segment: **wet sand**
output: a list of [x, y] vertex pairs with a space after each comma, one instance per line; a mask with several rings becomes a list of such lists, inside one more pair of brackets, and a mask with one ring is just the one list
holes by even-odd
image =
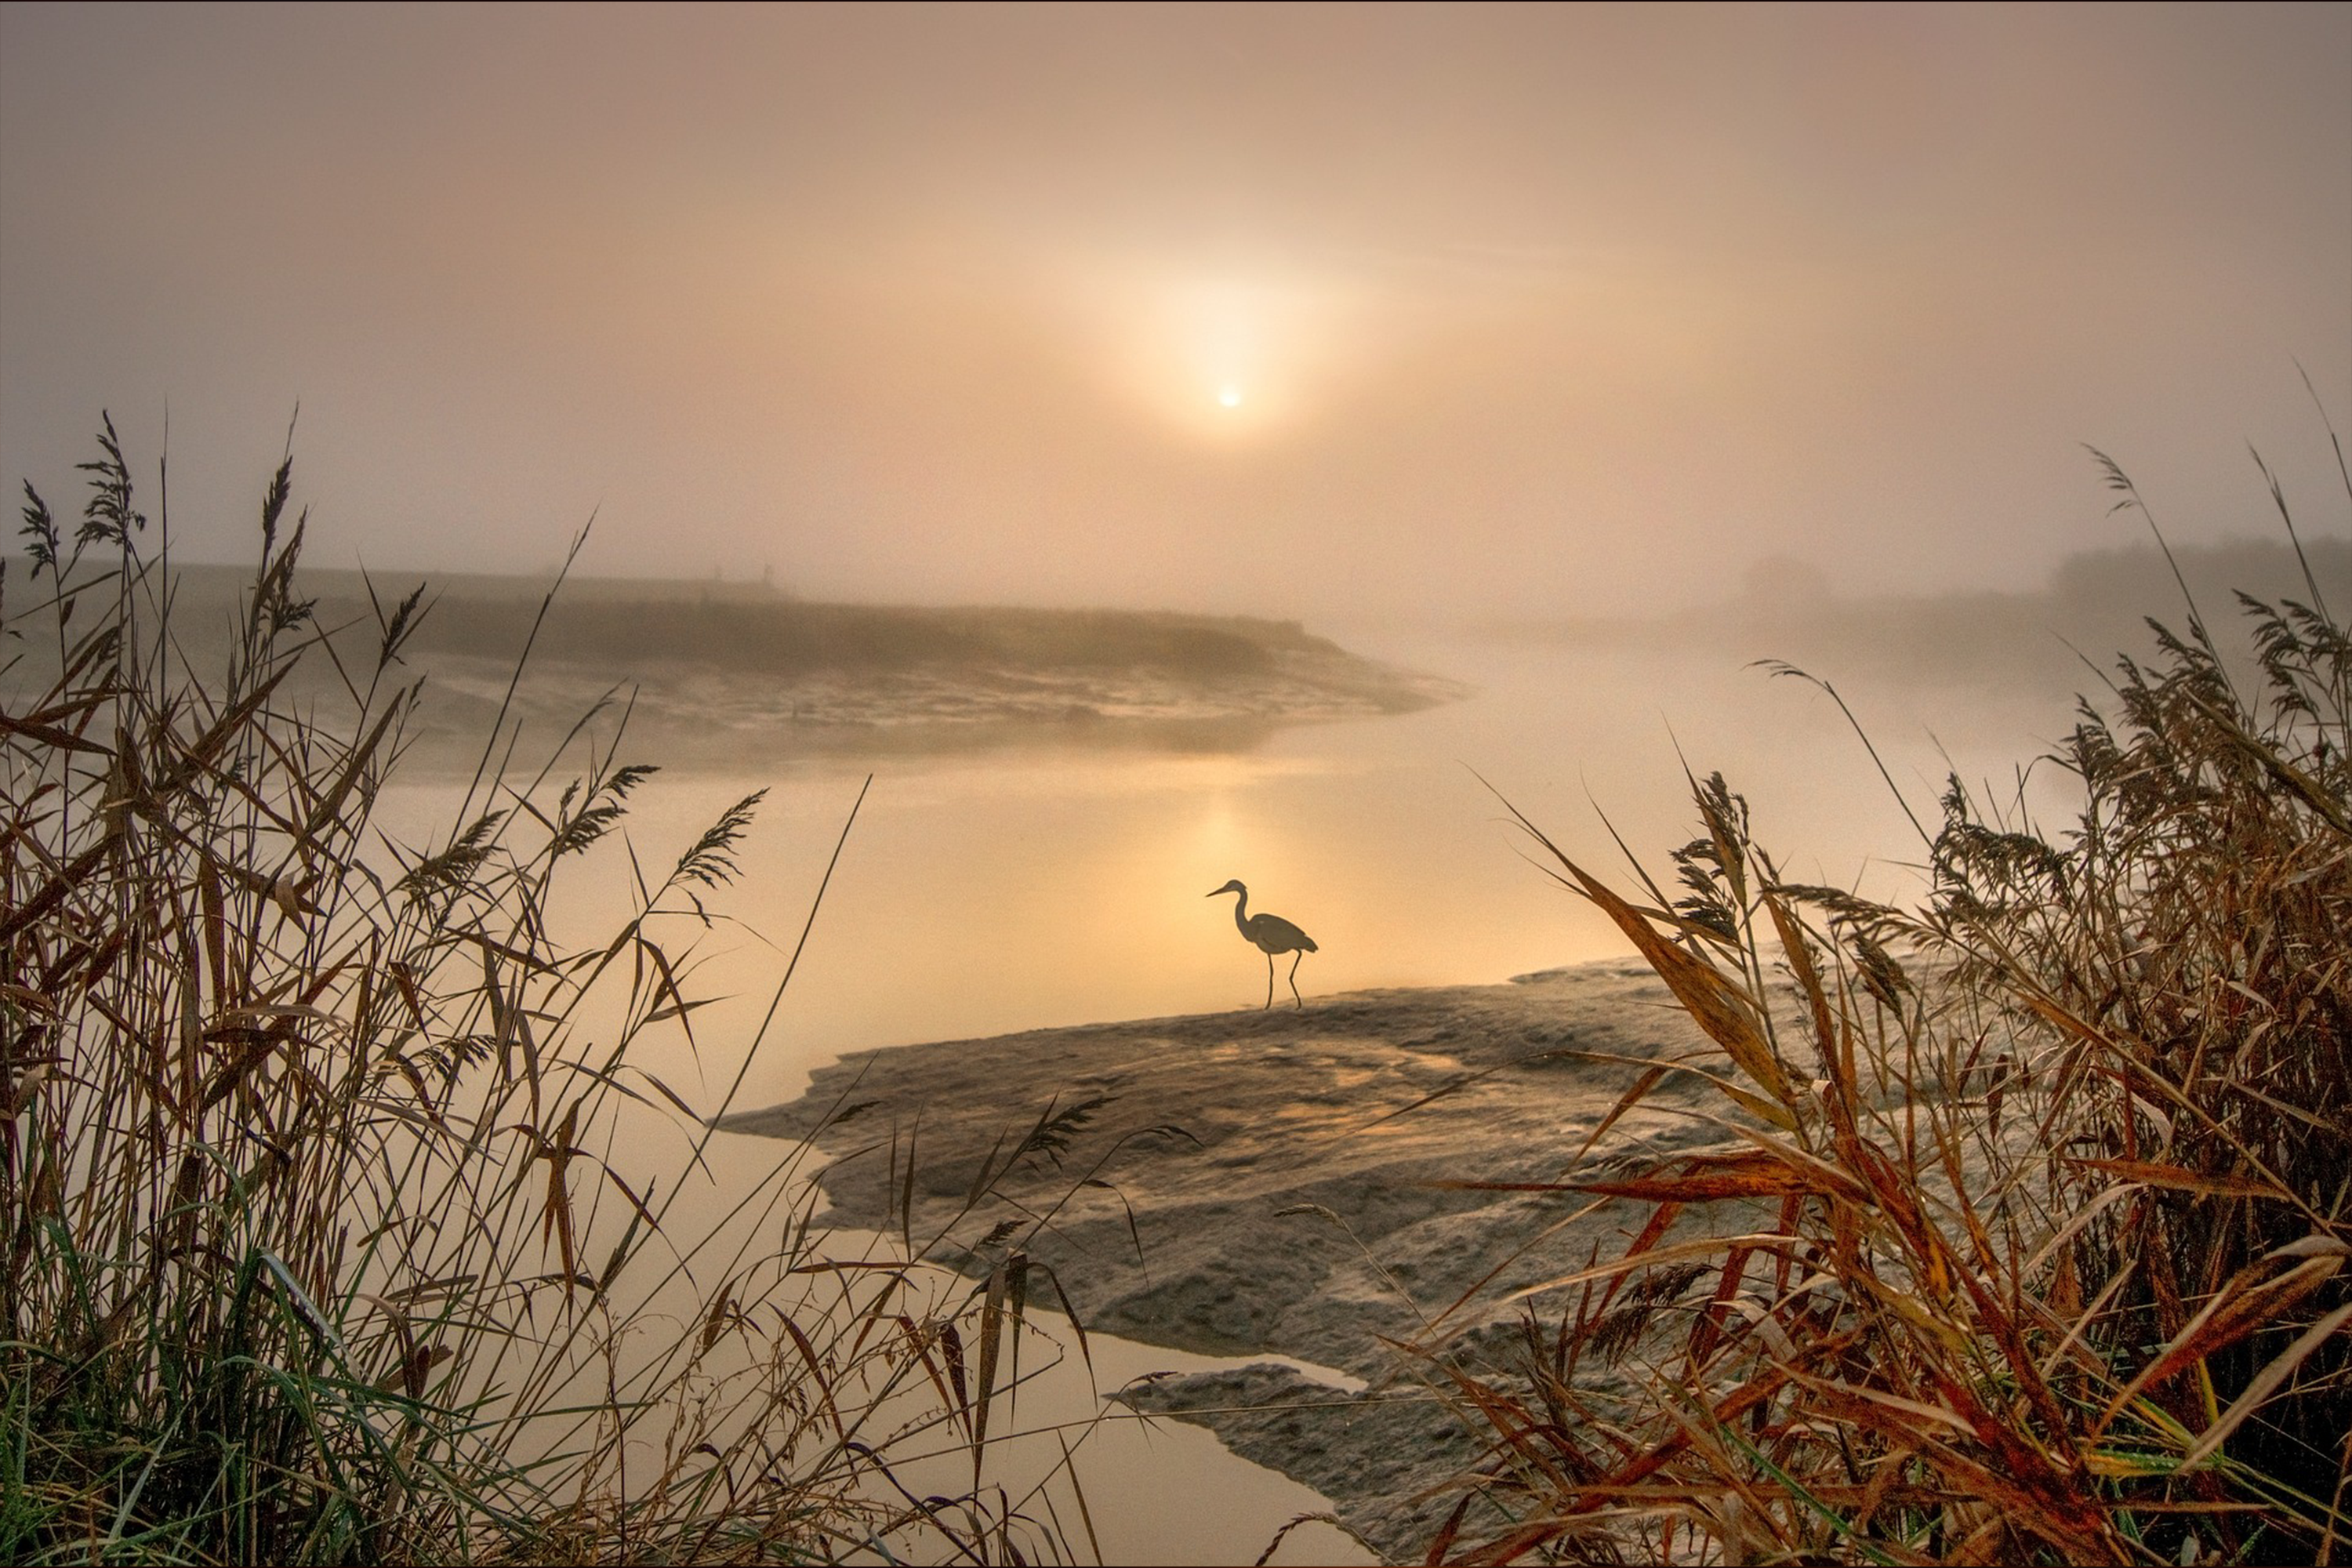
[[[1086, 1325], [1131, 1340], [1225, 1356], [1286, 1356], [1341, 1374], [1323, 1381], [1280, 1363], [1153, 1382], [1127, 1394], [1137, 1407], [1205, 1423], [1244, 1457], [1289, 1474], [1332, 1499], [1348, 1523], [1391, 1557], [1419, 1549], [1447, 1506], [1421, 1494], [1476, 1462], [1477, 1451], [1391, 1342], [1444, 1340], [1448, 1355], [1507, 1365], [1520, 1337], [1512, 1291], [1571, 1269], [1625, 1218], [1610, 1209], [1544, 1236], [1582, 1204], [1571, 1194], [1466, 1190], [1452, 1184], [1556, 1180], [1649, 1059], [1713, 1054], [1653, 974], [1630, 958], [1527, 975], [1505, 984], [1310, 995], [1304, 1006], [1098, 1025], [861, 1052], [818, 1072], [802, 1100], [730, 1119], [729, 1129], [781, 1137], [812, 1136], [836, 1159], [823, 1178], [835, 1224], [905, 1234], [932, 1259], [983, 1274], [1013, 1246], [1048, 1267]], [[1724, 1142], [1712, 1089], [1672, 1073], [1586, 1159], [1638, 1160]]]

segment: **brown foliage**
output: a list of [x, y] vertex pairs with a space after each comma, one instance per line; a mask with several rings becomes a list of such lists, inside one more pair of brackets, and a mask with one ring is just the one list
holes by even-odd
[[2155, 665], [2122, 662], [2108, 718], [2090, 703], [2056, 759], [2081, 791], [2073, 829], [2045, 837], [2015, 808], [1989, 818], [1955, 779], [1931, 844], [1929, 898], [1911, 911], [1784, 882], [1748, 834], [1745, 804], [1717, 777], [1693, 784], [1704, 833], [1677, 856], [1685, 897], [1626, 900], [1542, 837], [1570, 886], [1612, 915], [1726, 1057], [1724, 1123], [1734, 1147], [1631, 1173], [1563, 1177], [1562, 1188], [1651, 1207], [1632, 1243], [1523, 1294], [1528, 1353], [1513, 1376], [1473, 1376], [1424, 1343], [1439, 1387], [1489, 1434], [1488, 1456], [1429, 1560], [2163, 1563], [2340, 1558], [2352, 1462], [2352, 643], [2312, 584], [2312, 603], [2244, 601], [2252, 656], [2233, 668], [2191, 605], [2186, 637], [2158, 628]]

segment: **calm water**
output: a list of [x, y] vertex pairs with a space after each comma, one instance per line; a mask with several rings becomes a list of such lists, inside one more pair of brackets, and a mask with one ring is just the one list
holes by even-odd
[[[1476, 983], [1624, 950], [1612, 931], [1526, 858], [1540, 849], [1514, 827], [1484, 778], [1586, 866], [1623, 881], [1627, 871], [1601, 813], [1656, 874], [1696, 827], [1682, 769], [1719, 769], [1751, 800], [1758, 834], [1791, 876], [1895, 896], [1918, 886], [1919, 840], [1835, 707], [1821, 693], [1711, 652], [1668, 657], [1434, 643], [1379, 645], [1354, 645], [1478, 683], [1474, 699], [1423, 713], [1293, 729], [1251, 754], [1210, 756], [1045, 750], [880, 762], [792, 984], [737, 1103], [766, 1104], [796, 1096], [810, 1068], [851, 1049], [1043, 1026], [1254, 1006], [1265, 1000], [1265, 961], [1233, 931], [1232, 900], [1203, 898], [1230, 877], [1250, 884], [1253, 906], [1297, 921], [1321, 944], [1298, 971], [1307, 996], [1383, 985]], [[733, 921], [707, 932], [682, 920], [668, 933], [710, 959], [705, 984], [743, 993], [740, 1004], [704, 1014], [706, 1092], [722, 1090], [781, 972], [870, 764], [833, 758], [757, 772], [665, 773], [637, 796], [629, 837], [646, 868], [667, 867], [729, 802], [768, 787], [734, 887], [710, 902]], [[2015, 768], [2068, 726], [2065, 706], [2044, 697], [1874, 686], [1868, 670], [1834, 672], [1913, 806], [1929, 823], [1946, 769], [2013, 788]], [[620, 855], [579, 863], [560, 901], [584, 937], [625, 907], [629, 868]], [[452, 791], [426, 784], [388, 804], [401, 822], [446, 821]]]
[[[1500, 982], [1516, 973], [1625, 951], [1613, 930], [1544, 875], [1483, 777], [1582, 862], [1623, 884], [1629, 875], [1601, 813], [1663, 880], [1666, 853], [1696, 831], [1682, 768], [1721, 771], [1750, 799], [1757, 833], [1791, 877], [1897, 898], [1920, 887], [1918, 837], [1830, 699], [1717, 652], [1645, 653], [1390, 638], [1339, 632], [1349, 647], [1477, 684], [1472, 700], [1415, 715], [1298, 728], [1243, 756], [1038, 750], [879, 763], [794, 975], [734, 1103], [743, 1109], [796, 1097], [812, 1068], [852, 1049], [1036, 1027], [1259, 1005], [1265, 996], [1265, 962], [1232, 928], [1232, 901], [1203, 897], [1231, 877], [1250, 883], [1254, 907], [1289, 917], [1320, 942], [1298, 972], [1307, 999], [1371, 986]], [[629, 839], [647, 869], [666, 868], [728, 804], [760, 786], [770, 789], [714, 929], [674, 921], [663, 940], [704, 960], [700, 988], [733, 995], [698, 1016], [703, 1054], [645, 1062], [698, 1109], [716, 1110], [773, 994], [868, 766], [834, 758], [757, 773], [663, 773], [639, 795]], [[1313, 1494], [1234, 1458], [1197, 1428], [1120, 1424], [1084, 1455], [1097, 1526], [1112, 1558], [1246, 1562]], [[2045, 696], [1889, 685], [1862, 668], [1833, 677], [1923, 821], [1953, 767], [1975, 786], [2013, 790], [2017, 769], [2069, 725], [2066, 706]], [[604, 852], [579, 864], [558, 903], [577, 937], [609, 930], [628, 906], [626, 858]], [[387, 821], [445, 824], [456, 807], [450, 786], [404, 785], [385, 801]], [[1205, 1363], [1150, 1347], [1108, 1345], [1104, 1387], [1143, 1371]], [[1038, 1422], [1084, 1419], [1094, 1394], [1075, 1379], [1034, 1401]], [[764, 1140], [722, 1137], [721, 1189], [773, 1158]], [[1318, 1531], [1297, 1560], [1328, 1557], [1345, 1544]], [[1034, 1116], [1037, 1106], [1007, 1101], [1007, 1122]]]

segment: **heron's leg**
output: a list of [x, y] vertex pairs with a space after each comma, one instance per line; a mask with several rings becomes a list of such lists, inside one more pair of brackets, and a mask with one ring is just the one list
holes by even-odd
[[1269, 952], [1266, 955], [1268, 960], [1269, 973], [1269, 982], [1267, 998], [1262, 1010], [1270, 1009], [1274, 990], [1275, 976], [1274, 955]]
[[1296, 974], [1299, 963], [1303, 959], [1304, 953], [1302, 949], [1295, 953], [1293, 966], [1289, 975], [1290, 986], [1294, 993], [1295, 1003], [1303, 1010], [1303, 1001], [1300, 997], [1296, 984]]

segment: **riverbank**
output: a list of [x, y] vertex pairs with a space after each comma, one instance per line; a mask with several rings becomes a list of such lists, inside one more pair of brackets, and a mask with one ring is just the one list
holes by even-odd
[[[1498, 1192], [1464, 1184], [1556, 1180], [1649, 1062], [1709, 1049], [1650, 970], [1630, 958], [1529, 974], [1506, 984], [1356, 992], [1290, 1007], [1088, 1026], [856, 1053], [816, 1073], [807, 1094], [792, 1104], [730, 1118], [728, 1129], [780, 1137], [813, 1135], [835, 1160], [823, 1178], [834, 1224], [904, 1233], [937, 1260], [984, 1274], [1012, 1244], [1048, 1268], [1088, 1328], [1203, 1354], [1286, 1356], [1349, 1374], [1345, 1386], [1279, 1364], [1160, 1380], [1131, 1392], [1130, 1404], [1210, 1426], [1234, 1450], [1330, 1496], [1349, 1524], [1390, 1556], [1420, 1549], [1444, 1510], [1419, 1494], [1475, 1462], [1478, 1455], [1391, 1343], [1444, 1336], [1453, 1357], [1507, 1358], [1520, 1339], [1512, 1292], [1562, 1272], [1622, 1216], [1604, 1211], [1544, 1236], [1582, 1205], [1572, 1194]], [[1696, 1115], [1713, 1091], [1688, 1075], [1673, 1074], [1608, 1130], [1598, 1155], [1646, 1157], [1719, 1142], [1725, 1130]]]
[[[1221, 753], [1253, 750], [1286, 726], [1407, 713], [1463, 699], [1467, 685], [1366, 658], [1291, 620], [1162, 611], [834, 604], [803, 601], [760, 584], [635, 580], [401, 574], [303, 569], [291, 590], [345, 670], [373, 669], [388, 624], [412, 588], [422, 595], [406, 611], [396, 679], [429, 678], [426, 692], [404, 731], [409, 767], [472, 769], [498, 714], [556, 739], [597, 709], [627, 710], [634, 746], [673, 765], [749, 766], [827, 755], [881, 757], [1044, 748]], [[243, 620], [244, 568], [179, 564], [171, 572], [180, 646], [199, 663], [224, 658]], [[310, 699], [337, 692], [335, 670], [322, 658], [292, 679], [289, 694]], [[49, 674], [37, 642], [17, 682]], [[16, 561], [7, 581], [29, 581], [30, 563]], [[514, 679], [528, 647], [528, 679]]]

